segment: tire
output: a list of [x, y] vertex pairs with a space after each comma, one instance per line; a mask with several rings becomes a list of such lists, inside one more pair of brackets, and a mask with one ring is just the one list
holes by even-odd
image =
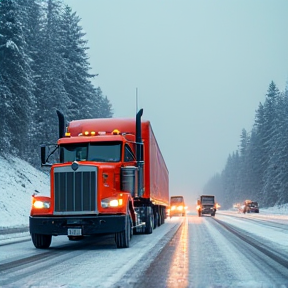
[[134, 231], [133, 226], [133, 222], [131, 216], [129, 216], [130, 222], [130, 240], [132, 239], [134, 232], [133, 234]]
[[52, 239], [52, 235], [33, 234], [32, 234], [31, 235], [32, 241], [35, 247], [39, 249], [45, 249], [50, 247]]
[[161, 209], [161, 216], [162, 214], [161, 221], [161, 225], [165, 223], [166, 215], [166, 211], [163, 209]]
[[158, 215], [158, 227], [162, 225], [162, 218], [161, 211]]
[[130, 246], [131, 228], [131, 223], [130, 216], [126, 216], [125, 223], [125, 230], [124, 230], [120, 232], [115, 233], [115, 241], [118, 249], [119, 248], [127, 248]]
[[153, 228], [156, 229], [159, 225], [159, 215], [157, 211], [154, 218], [154, 224]]
[[145, 230], [145, 234], [152, 234], [153, 230], [154, 220], [154, 216], [153, 218], [152, 214], [148, 214], [150, 215], [147, 215], [147, 218]]

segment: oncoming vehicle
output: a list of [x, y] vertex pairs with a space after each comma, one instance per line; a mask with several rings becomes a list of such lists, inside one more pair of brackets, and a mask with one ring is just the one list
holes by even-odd
[[259, 207], [258, 202], [252, 201], [252, 202], [248, 204], [249, 210], [246, 212], [251, 213], [249, 212], [259, 213]]
[[197, 206], [198, 216], [200, 217], [204, 214], [210, 214], [211, 216], [215, 216], [218, 205], [215, 200], [215, 196], [213, 195], [201, 195], [199, 199], [197, 201]]
[[259, 213], [259, 207], [258, 202], [249, 200], [245, 200], [243, 205], [241, 206], [240, 211], [241, 213], [242, 211], [245, 215], [246, 211], [248, 213]]
[[171, 196], [170, 201], [170, 218], [173, 216], [186, 216], [186, 208], [184, 198], [183, 196]]

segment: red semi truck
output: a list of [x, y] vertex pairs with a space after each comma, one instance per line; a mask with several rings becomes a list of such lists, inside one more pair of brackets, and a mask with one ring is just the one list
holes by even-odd
[[[115, 234], [115, 241], [118, 248], [127, 248], [133, 233], [142, 233], [151, 234], [156, 227], [164, 223], [166, 216], [166, 209], [169, 205], [169, 173], [153, 132], [150, 122], [141, 120], [143, 108], [137, 114], [135, 119], [120, 119], [115, 118], [76, 120], [69, 122], [66, 128], [64, 116], [61, 112], [57, 111], [59, 122], [59, 138], [52, 153], [48, 145], [41, 145], [41, 160], [42, 166], [50, 166], [50, 176], [51, 182], [50, 197], [32, 195], [32, 206], [29, 220], [31, 237], [35, 248], [50, 248], [52, 236], [67, 235], [70, 240], [81, 238], [86, 235], [93, 235], [107, 233]], [[50, 164], [48, 159], [58, 151], [57, 163]]]

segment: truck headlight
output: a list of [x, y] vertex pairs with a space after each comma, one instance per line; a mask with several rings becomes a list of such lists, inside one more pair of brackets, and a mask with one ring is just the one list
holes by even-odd
[[112, 200], [109, 202], [109, 206], [113, 207], [117, 207], [119, 205], [118, 200], [114, 199], [116, 200]]
[[101, 207], [105, 208], [112, 207], [117, 207], [122, 205], [123, 203], [123, 199], [107, 198], [101, 200]]
[[34, 208], [40, 209], [44, 208], [49, 209], [50, 207], [50, 202], [46, 201], [40, 201], [38, 200], [33, 203]]

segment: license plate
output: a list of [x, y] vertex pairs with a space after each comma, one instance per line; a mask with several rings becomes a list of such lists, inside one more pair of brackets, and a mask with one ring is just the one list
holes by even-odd
[[80, 228], [68, 228], [68, 236], [81, 236], [82, 234], [82, 229]]

